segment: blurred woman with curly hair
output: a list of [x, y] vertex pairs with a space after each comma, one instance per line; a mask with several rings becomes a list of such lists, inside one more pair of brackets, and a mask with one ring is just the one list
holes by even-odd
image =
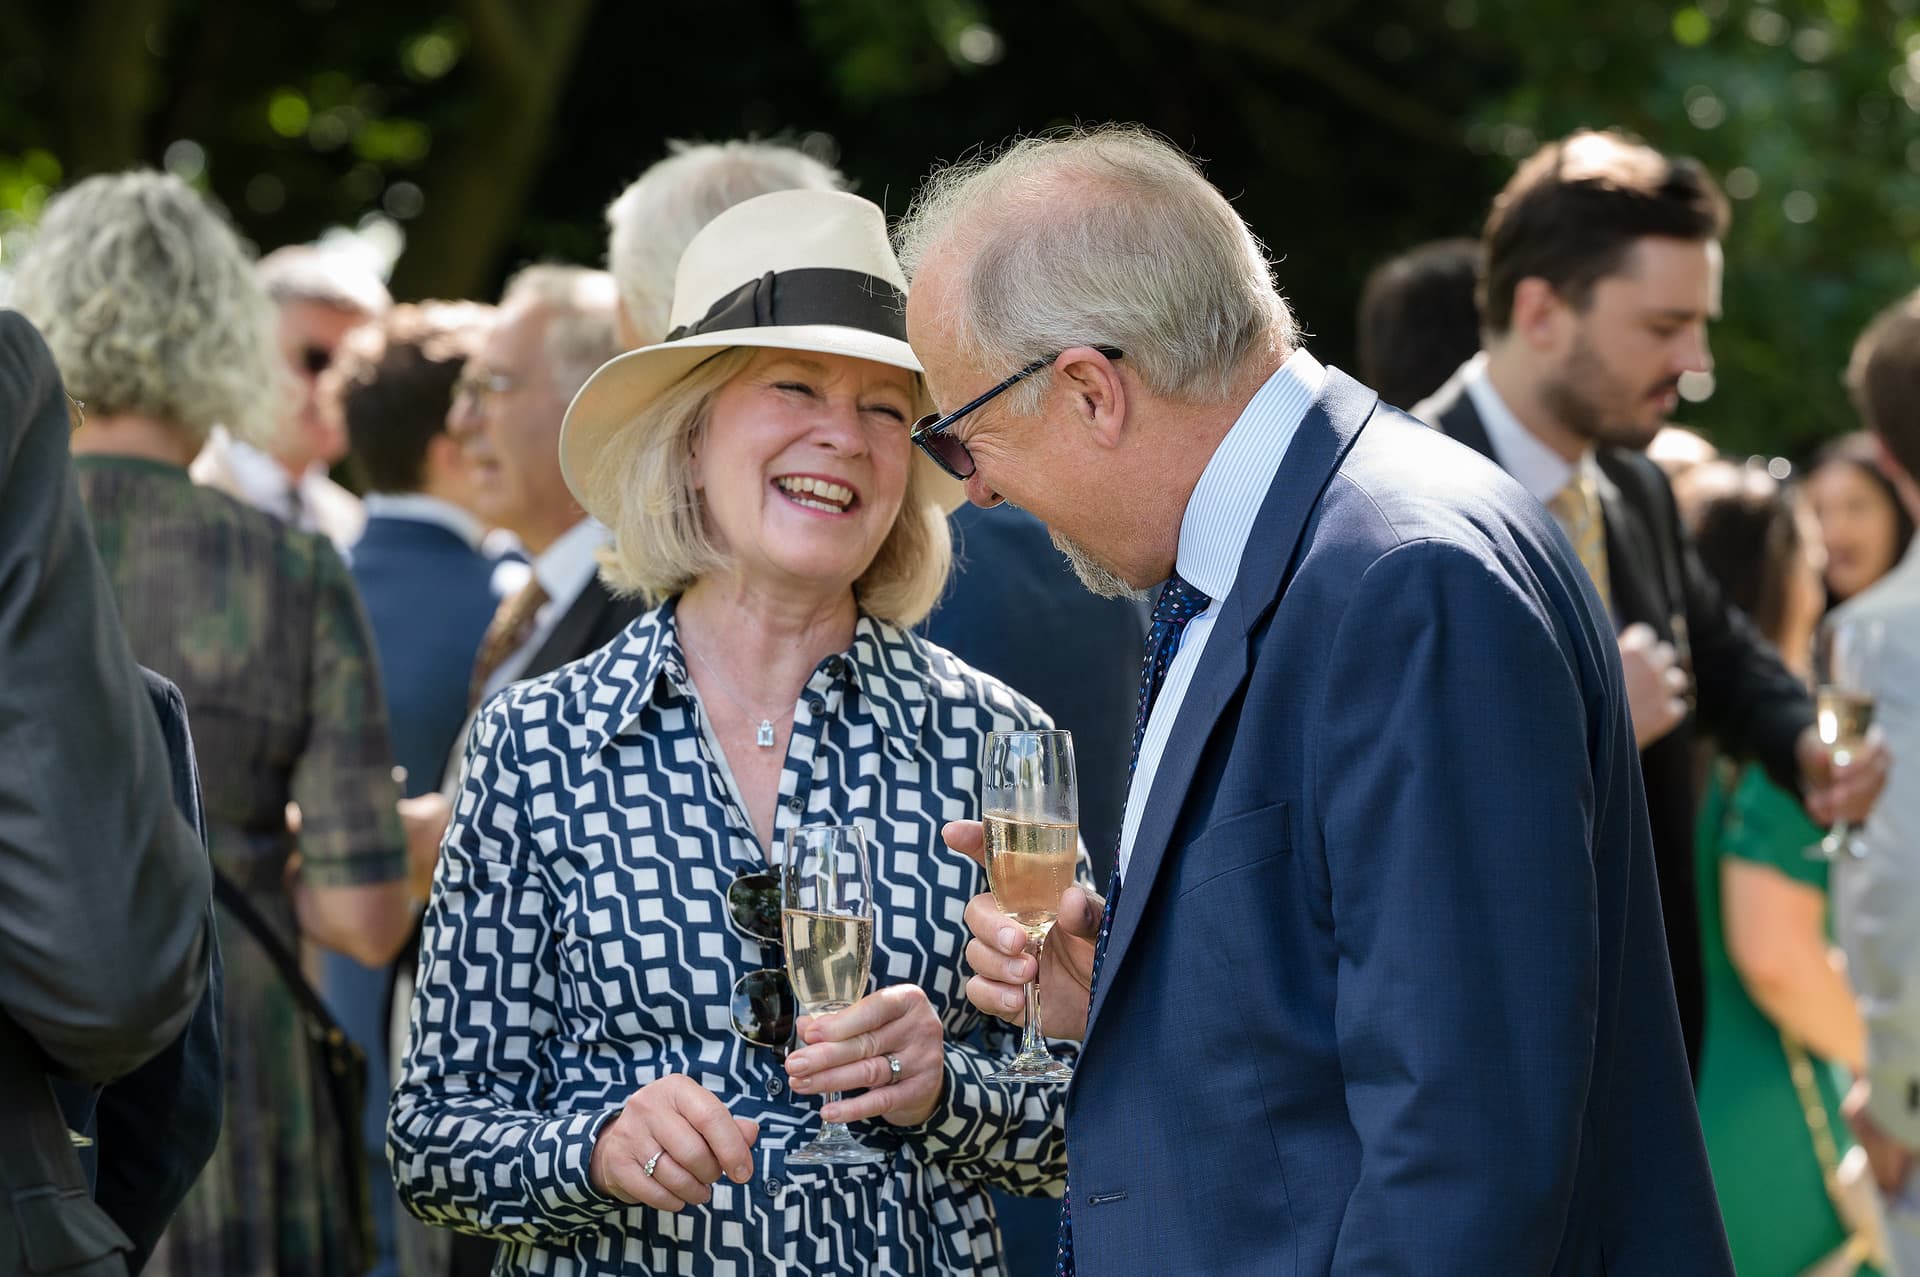
[[[405, 865], [384, 704], [365, 621], [345, 567], [329, 543], [191, 481], [186, 468], [216, 422], [243, 436], [268, 429], [284, 390], [272, 308], [235, 233], [183, 182], [153, 172], [90, 178], [49, 202], [33, 249], [15, 276], [14, 304], [41, 328], [85, 417], [72, 439], [80, 487], [135, 655], [182, 687], [193, 720], [214, 862], [288, 950], [304, 938], [376, 965], [392, 959], [408, 932]], [[245, 925], [222, 909], [226, 1114], [217, 1152], [165, 1234], [148, 1271], [197, 1277], [356, 1277], [358, 1214], [340, 1184], [342, 1122], [325, 1106], [294, 998]], [[290, 804], [299, 812], [297, 868]]]

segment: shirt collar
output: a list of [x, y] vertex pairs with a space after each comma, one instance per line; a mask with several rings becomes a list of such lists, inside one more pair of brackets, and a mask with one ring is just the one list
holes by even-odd
[[[849, 680], [874, 718], [881, 745], [902, 761], [912, 761], [936, 688], [925, 642], [916, 635], [862, 613], [858, 620], [853, 642], [847, 652], [825, 658], [809, 683]], [[594, 753], [630, 730], [664, 677], [679, 690], [691, 685], [674, 618], [677, 598], [643, 614], [615, 641], [586, 659], [581, 695], [586, 749]]]
[[486, 530], [471, 514], [448, 501], [422, 493], [392, 493], [370, 492], [363, 499], [368, 518], [394, 518], [432, 524], [453, 533], [478, 552]]
[[610, 540], [610, 534], [603, 524], [591, 518], [583, 518], [532, 560], [532, 572], [549, 600], [566, 601], [577, 597], [592, 579], [598, 568], [597, 551]]
[[292, 480], [283, 466], [267, 452], [234, 436], [223, 426], [214, 426], [210, 443], [224, 452], [226, 463], [236, 485], [248, 503], [267, 510], [284, 520], [290, 518], [294, 512], [289, 497]]
[[1216, 449], [1195, 486], [1183, 516], [1177, 558], [1178, 575], [1217, 602], [1231, 593], [1249, 535], [1286, 451], [1325, 381], [1325, 368], [1304, 348], [1295, 351], [1255, 394]]
[[[1482, 423], [1497, 463], [1542, 504], [1551, 500], [1575, 474], [1576, 467], [1523, 426], [1499, 394], [1487, 374], [1487, 356], [1484, 350], [1471, 359], [1464, 369], [1464, 389]], [[1583, 453], [1578, 469], [1592, 478], [1593, 452], [1590, 447]]]

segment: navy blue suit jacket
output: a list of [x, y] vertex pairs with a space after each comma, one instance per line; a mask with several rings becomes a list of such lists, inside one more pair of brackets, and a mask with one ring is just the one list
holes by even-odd
[[1137, 835], [1067, 1113], [1079, 1270], [1112, 1273], [1684, 1274], [1717, 1277], [1732, 1271], [1703, 1148], [1667, 964], [1647, 815], [1612, 630], [1571, 549], [1544, 510], [1492, 464], [1388, 407], [1334, 369], [1281, 466], [1176, 719]]
[[444, 525], [408, 518], [374, 515], [349, 553], [349, 567], [368, 613], [386, 695], [396, 761], [407, 770], [406, 794], [413, 797], [436, 789], [468, 709], [468, 684], [481, 639], [499, 603], [490, 585], [496, 564]]

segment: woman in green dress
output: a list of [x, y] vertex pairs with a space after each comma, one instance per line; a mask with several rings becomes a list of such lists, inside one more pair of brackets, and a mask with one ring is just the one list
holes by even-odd
[[[1735, 1263], [1741, 1277], [1794, 1277], [1829, 1257], [1850, 1239], [1828, 1190], [1827, 1171], [1851, 1147], [1839, 1110], [1843, 1070], [1859, 1070], [1865, 1046], [1862, 1022], [1828, 930], [1827, 864], [1807, 851], [1821, 836], [1797, 801], [1754, 764], [1719, 756], [1707, 776], [1696, 841], [1702, 940], [1707, 980], [1706, 1032], [1697, 1091], [1709, 1157]], [[1795, 496], [1761, 468], [1708, 461], [1683, 475], [1678, 492], [1705, 566], [1793, 669], [1804, 674], [1824, 601], [1819, 532]]]
[[[377, 965], [399, 950], [410, 923], [386, 716], [369, 635], [349, 575], [330, 543], [191, 481], [186, 468], [216, 421], [242, 433], [269, 425], [283, 390], [272, 308], [234, 232], [183, 182], [156, 173], [91, 178], [49, 202], [33, 249], [15, 276], [14, 303], [42, 329], [86, 418], [73, 437], [78, 483], [134, 654], [179, 685], [189, 705], [214, 861], [290, 949], [305, 938]], [[294, 1001], [259, 945], [223, 907], [218, 922], [226, 974], [222, 1026], [225, 1119], [215, 1154], [167, 1229], [146, 1272], [191, 1277], [360, 1277], [350, 1257], [351, 1212], [339, 1182], [341, 1124], [322, 1102]], [[289, 803], [301, 812], [296, 870]]]

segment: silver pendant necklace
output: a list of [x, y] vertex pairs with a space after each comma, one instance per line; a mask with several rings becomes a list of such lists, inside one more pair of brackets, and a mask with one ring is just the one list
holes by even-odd
[[[751, 723], [756, 714], [739, 696], [713, 666], [697, 650], [685, 648], [682, 643], [682, 650], [690, 653], [710, 675], [722, 691], [742, 712]], [[755, 743], [759, 748], [770, 749], [776, 745], [776, 732], [771, 716], [762, 714], [756, 727]]]

